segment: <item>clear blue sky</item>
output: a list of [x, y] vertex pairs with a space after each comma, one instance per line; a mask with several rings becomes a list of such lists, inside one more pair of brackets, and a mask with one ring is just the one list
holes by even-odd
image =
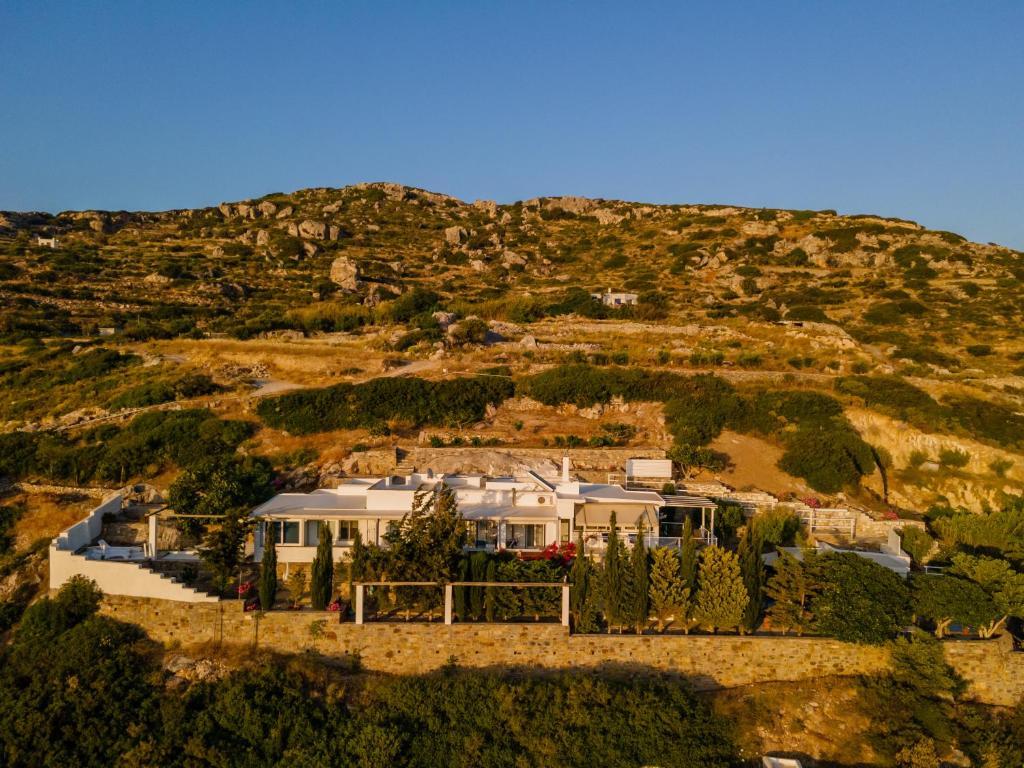
[[574, 194], [659, 202], [706, 202], [880, 213], [1024, 249], [1024, 2], [877, 2], [595, 3], [529, 2], [63, 2], [0, 0], [0, 209], [156, 209], [200, 206], [311, 186], [339, 186], [367, 180], [392, 180], [458, 195], [506, 202], [541, 195]]

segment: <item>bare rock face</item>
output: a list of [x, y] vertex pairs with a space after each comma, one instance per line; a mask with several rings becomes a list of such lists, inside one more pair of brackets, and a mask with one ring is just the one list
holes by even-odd
[[596, 218], [601, 225], [617, 224], [623, 220], [625, 216], [617, 214], [607, 209], [602, 208], [592, 211], [592, 215]]
[[231, 205], [227, 203], [222, 203], [218, 205], [218, 209], [224, 218], [229, 218], [233, 216], [233, 209]]
[[444, 229], [445, 241], [452, 245], [458, 245], [466, 240], [468, 233], [463, 227], [457, 225]]
[[357, 290], [359, 286], [359, 275], [357, 265], [345, 256], [340, 256], [332, 262], [329, 276], [332, 281], [344, 290], [351, 291]]
[[300, 235], [305, 238], [316, 239], [325, 239], [328, 233], [327, 226], [325, 223], [311, 220], [305, 220], [298, 225], [298, 231]]
[[275, 214], [277, 210], [277, 206], [273, 203], [269, 201], [264, 201], [258, 204], [258, 208], [261, 214], [265, 216], [271, 216]]
[[259, 230], [256, 235], [256, 244], [260, 246], [265, 246], [269, 245], [270, 239], [269, 230]]
[[497, 211], [497, 202], [490, 200], [475, 200], [472, 205], [476, 208], [485, 212], [492, 218], [496, 217]]
[[276, 219], [285, 219], [293, 214], [293, 206], [287, 206], [276, 214]]
[[586, 198], [574, 196], [566, 196], [547, 200], [544, 207], [549, 210], [561, 210], [576, 214], [585, 213], [595, 208], [597, 204], [594, 200]]
[[469, 264], [472, 269], [477, 272], [483, 272], [487, 270], [487, 265], [484, 261], [480, 260], [472, 260]]
[[319, 252], [319, 248], [316, 244], [307, 241], [303, 241], [303, 248], [306, 256], [311, 258]]
[[339, 239], [341, 232], [341, 227], [334, 225], [328, 226], [328, 239], [335, 241]]
[[153, 273], [146, 276], [142, 281], [150, 285], [165, 285], [173, 281], [171, 278], [157, 273]]

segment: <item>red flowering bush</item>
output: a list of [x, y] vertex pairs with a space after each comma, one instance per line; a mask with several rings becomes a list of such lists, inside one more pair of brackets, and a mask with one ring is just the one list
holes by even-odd
[[542, 553], [544, 559], [566, 567], [570, 565], [576, 554], [576, 546], [574, 542], [568, 542], [561, 544], [554, 542], [544, 549]]

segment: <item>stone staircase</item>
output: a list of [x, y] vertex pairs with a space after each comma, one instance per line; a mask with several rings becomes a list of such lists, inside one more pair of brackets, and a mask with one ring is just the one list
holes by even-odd
[[164, 582], [178, 586], [181, 591], [194, 597], [191, 601], [207, 601], [219, 601], [220, 597], [216, 592], [202, 585], [190, 584], [188, 579], [184, 578], [182, 573], [191, 563], [178, 561], [174, 562], [168, 561], [149, 561], [138, 566], [151, 573]]

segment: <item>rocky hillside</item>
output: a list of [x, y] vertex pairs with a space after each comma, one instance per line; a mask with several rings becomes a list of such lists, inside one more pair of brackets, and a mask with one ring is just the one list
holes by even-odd
[[[857, 429], [884, 452], [901, 504], [920, 505], [942, 500], [977, 508], [1019, 488], [1024, 480], [1024, 437], [1017, 422], [1024, 407], [1023, 254], [897, 219], [802, 211], [695, 205], [657, 205], [573, 197], [537, 198], [506, 205], [466, 201], [389, 182], [336, 189], [308, 189], [200, 209], [147, 212], [0, 213], [0, 341], [9, 353], [0, 365], [0, 421], [12, 428], [83, 407], [146, 404], [124, 394], [125, 378], [114, 359], [107, 379], [69, 372], [68, 353], [98, 345], [136, 355], [140, 380], [169, 388], [170, 398], [217, 396], [238, 383], [227, 371], [261, 366], [267, 377], [288, 377], [295, 385], [325, 384], [373, 375], [399, 362], [419, 364], [427, 377], [491, 366], [496, 356], [518, 373], [565, 361], [615, 362], [649, 368], [714, 371], [740, 386], [805, 387], [839, 392]], [[605, 309], [588, 294], [608, 289], [638, 294], [637, 306]], [[308, 345], [300, 355], [273, 347], [283, 339]], [[878, 390], [871, 381], [894, 380], [909, 387]], [[167, 364], [187, 364], [167, 382]], [[47, 370], [45, 383], [25, 372]]]

